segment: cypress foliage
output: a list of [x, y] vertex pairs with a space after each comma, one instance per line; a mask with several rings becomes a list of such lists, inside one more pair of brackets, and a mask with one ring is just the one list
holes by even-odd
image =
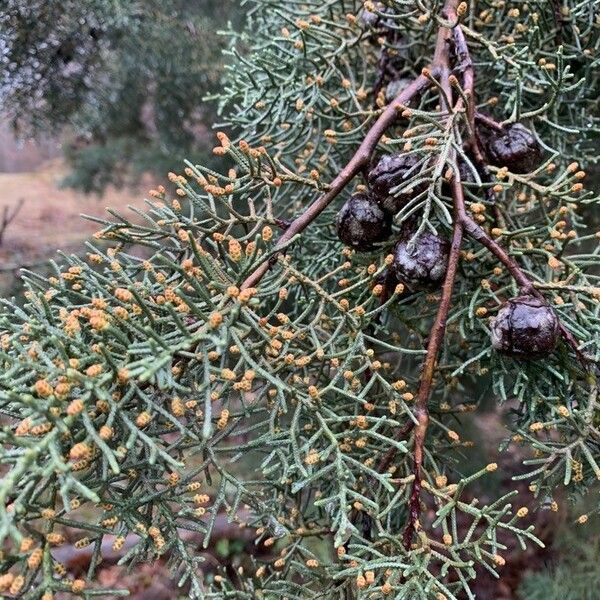
[[[232, 35], [231, 65], [221, 91], [222, 128], [214, 151], [231, 165], [223, 174], [192, 163], [150, 194], [147, 211], [130, 217], [115, 213], [101, 226], [85, 260], [65, 255], [49, 279], [26, 272], [26, 303], [2, 301], [0, 407], [3, 416], [0, 495], [0, 584], [9, 597], [49, 599], [60, 590], [89, 596], [102, 555], [102, 540], [113, 534], [117, 549], [127, 535], [134, 541], [122, 558], [128, 566], [165, 556], [192, 598], [469, 598], [476, 569], [495, 571], [508, 560], [502, 540], [509, 533], [523, 545], [540, 544], [524, 507], [515, 506], [514, 492], [483, 503], [473, 496], [498, 465], [466, 473], [458, 451], [473, 452], [457, 430], [461, 414], [477, 411], [481, 381], [495, 401], [516, 406], [503, 449], [519, 443], [531, 450], [526, 476], [536, 497], [548, 503], [563, 486], [575, 496], [598, 487], [597, 365], [599, 355], [598, 234], [585, 228], [584, 211], [598, 201], [585, 187], [584, 163], [596, 159], [598, 23], [593, 2], [538, 2], [405, 0], [304, 2], [256, 0], [245, 5], [250, 19], [246, 33]], [[252, 529], [266, 554], [241, 575], [203, 578], [197, 549], [186, 541], [185, 531], [200, 532], [207, 547], [219, 514]], [[336, 234], [336, 213], [357, 192], [379, 204], [393, 234], [360, 251], [345, 247]], [[94, 546], [86, 581], [69, 577], [53, 555], [67, 538]], [[408, 155], [370, 174], [382, 155]]]

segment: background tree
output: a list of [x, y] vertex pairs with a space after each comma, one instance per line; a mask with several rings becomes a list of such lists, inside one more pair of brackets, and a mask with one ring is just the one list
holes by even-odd
[[[168, 554], [171, 568], [198, 598], [472, 598], [471, 583], [482, 568], [493, 573], [507, 561], [507, 536], [523, 545], [539, 543], [524, 506], [514, 506], [513, 492], [483, 501], [474, 495], [498, 468], [495, 462], [468, 473], [463, 455], [472, 445], [458, 433], [461, 414], [477, 412], [481, 393], [514, 406], [503, 449], [518, 443], [530, 451], [525, 475], [535, 496], [554, 507], [561, 487], [574, 496], [598, 492], [597, 370], [599, 329], [598, 236], [586, 231], [579, 209], [597, 201], [584, 187], [583, 160], [594, 158], [597, 23], [593, 3], [480, 2], [398, 0], [381, 3], [336, 0], [310, 4], [292, 1], [250, 3], [248, 32], [237, 37], [238, 51], [220, 93], [225, 123], [240, 139], [220, 131], [215, 154], [231, 162], [226, 174], [188, 162], [183, 174], [169, 174], [170, 186], [155, 189], [142, 226], [117, 213], [100, 230], [86, 262], [69, 256], [49, 280], [29, 272], [26, 307], [4, 302], [0, 406], [7, 419], [0, 458], [6, 471], [0, 486], [1, 585], [13, 597], [50, 599], [57, 590], [89, 595], [107, 537], [129, 565]], [[208, 546], [217, 517], [224, 515], [252, 530], [267, 555], [244, 570], [204, 578], [186, 530], [200, 533]], [[57, 561], [58, 548], [76, 535], [78, 547], [94, 546], [86, 580], [71, 577]], [[600, 508], [597, 503], [577, 520], [584, 525]]]
[[2, 109], [11, 120], [19, 135], [55, 134], [65, 137], [66, 153], [73, 170], [66, 183], [89, 192], [100, 192], [110, 183], [133, 182], [143, 170], [163, 173], [173, 168], [187, 156], [194, 156], [210, 164], [212, 156], [206, 152], [207, 138], [206, 124], [215, 119], [215, 107], [202, 99], [213, 91], [222, 74], [222, 52], [226, 40], [216, 33], [225, 26], [230, 15], [239, 21], [231, 0], [190, 2], [176, 0], [140, 2], [99, 0], [91, 2], [28, 1], [10, 0], [0, 11], [0, 94]]

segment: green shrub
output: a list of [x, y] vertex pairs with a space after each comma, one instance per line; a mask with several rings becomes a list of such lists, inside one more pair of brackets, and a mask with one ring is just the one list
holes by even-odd
[[556, 545], [560, 553], [556, 565], [550, 565], [543, 571], [530, 573], [526, 575], [519, 589], [519, 597], [529, 600], [593, 600], [597, 595], [599, 580], [598, 562], [600, 555], [600, 547], [598, 537], [592, 538], [588, 535], [575, 531], [568, 534], [563, 534]]

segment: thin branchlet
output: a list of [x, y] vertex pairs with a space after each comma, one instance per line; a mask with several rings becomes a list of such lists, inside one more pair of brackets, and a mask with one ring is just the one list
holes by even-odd
[[[593, 17], [587, 3], [565, 2], [573, 27], [564, 28], [559, 49], [553, 7], [539, 3], [525, 11], [483, 0], [475, 9], [457, 1], [321, 2], [249, 2], [251, 35], [231, 33], [232, 63], [219, 97], [224, 116], [214, 153], [230, 163], [222, 172], [191, 163], [150, 192], [148, 210], [104, 219], [86, 257], [62, 256], [47, 276], [25, 271], [26, 296], [19, 302], [2, 301], [0, 317], [0, 410], [3, 418], [0, 493], [0, 592], [29, 599], [39, 592], [87, 594], [103, 558], [133, 565], [163, 557], [194, 598], [287, 598], [387, 596], [455, 599], [472, 595], [472, 580], [481, 568], [495, 570], [511, 557], [502, 555], [506, 535], [522, 544], [538, 543], [527, 508], [515, 506], [514, 491], [482, 502], [478, 492], [498, 466], [473, 467], [457, 458], [473, 450], [456, 422], [477, 409], [482, 383], [494, 401], [519, 406], [507, 428], [507, 443], [523, 444], [537, 454], [525, 467], [535, 495], [547, 501], [562, 484], [577, 494], [597, 485], [600, 436], [596, 425], [599, 301], [597, 234], [586, 231], [583, 211], [598, 200], [586, 188], [585, 161], [594, 158], [593, 137], [599, 130], [594, 110]], [[388, 215], [390, 238], [365, 254], [344, 247], [334, 232], [335, 212], [349, 196], [371, 194], [370, 166], [384, 154], [408, 155], [399, 184], [389, 190], [398, 212]], [[508, 300], [526, 293], [555, 315], [563, 338], [542, 360], [515, 360], [492, 347], [491, 322]], [[418, 244], [421, 233], [448, 242], [447, 267], [433, 288], [398, 278], [395, 241]], [[238, 572], [218, 571], [195, 550], [234, 530], [262, 550]], [[489, 144], [509, 134], [518, 121], [540, 161], [531, 172], [515, 172], [490, 160]], [[88, 582], [71, 577], [72, 556], [85, 556]]]

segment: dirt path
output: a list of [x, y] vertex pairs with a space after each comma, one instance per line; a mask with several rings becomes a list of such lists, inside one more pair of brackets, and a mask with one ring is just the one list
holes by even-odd
[[59, 158], [44, 163], [32, 172], [0, 173], [0, 221], [5, 207], [12, 209], [19, 203], [24, 203], [17, 215], [7, 228], [0, 250], [0, 270], [6, 272], [25, 264], [35, 263], [54, 256], [57, 249], [69, 252], [77, 252], [82, 249], [84, 241], [98, 229], [98, 225], [80, 217], [82, 213], [100, 217], [106, 216], [106, 207], [115, 208], [127, 213], [127, 205], [143, 206], [149, 185], [140, 186], [139, 191], [127, 189], [119, 190], [110, 188], [103, 197], [87, 196], [77, 191], [60, 187], [60, 183], [66, 172], [64, 165]]
[[107, 217], [106, 208], [114, 208], [130, 216], [127, 206], [144, 207], [148, 189], [152, 186], [149, 180], [140, 184], [139, 190], [109, 188], [102, 197], [86, 195], [72, 189], [62, 188], [60, 184], [67, 171], [62, 159], [53, 159], [42, 163], [35, 170], [22, 172], [0, 172], [0, 223], [6, 207], [11, 211], [22, 202], [21, 208], [6, 230], [0, 248], [0, 295], [11, 295], [19, 291], [18, 272], [23, 266], [36, 270], [43, 270], [46, 262], [55, 256], [58, 249], [68, 253], [79, 253], [84, 251], [84, 243], [99, 228], [98, 224], [80, 217], [82, 213], [103, 218]]

